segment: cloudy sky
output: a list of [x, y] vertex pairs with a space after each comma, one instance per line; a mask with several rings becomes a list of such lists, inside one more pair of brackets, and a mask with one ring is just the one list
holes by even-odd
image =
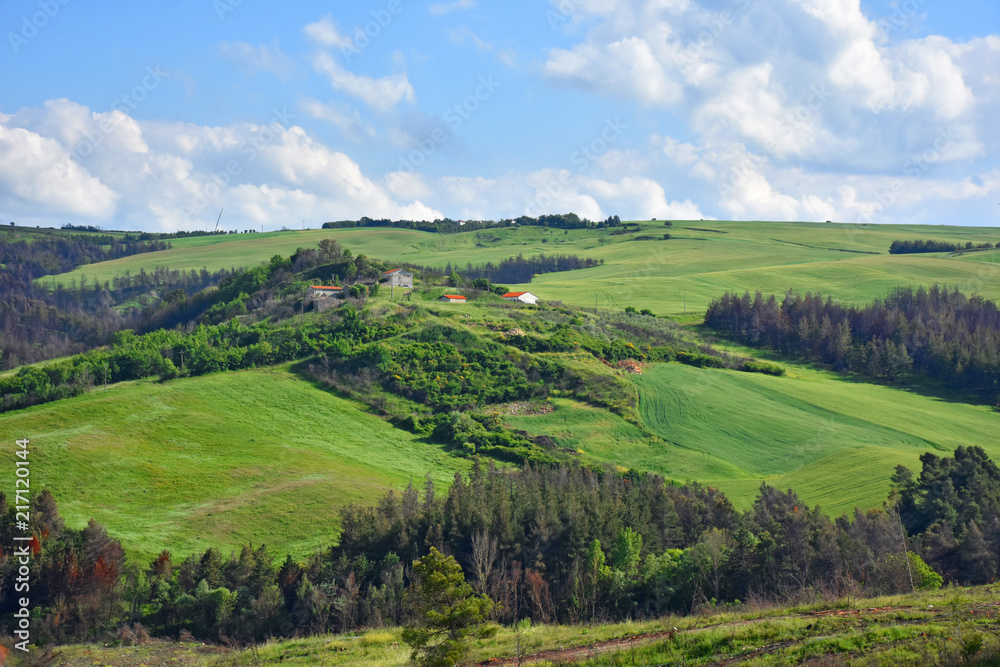
[[0, 53], [0, 221], [31, 225], [93, 224], [108, 228], [164, 230], [211, 228], [224, 206], [223, 227], [317, 227], [324, 221], [361, 217], [486, 219], [571, 210], [585, 217], [822, 220], [1000, 225], [1000, 4], [993, 0], [691, 0], [467, 0], [262, 3], [258, 0], [177, 0], [143, 3], [90, 3], [79, 0], [7, 0], [0, 9], [4, 38]]

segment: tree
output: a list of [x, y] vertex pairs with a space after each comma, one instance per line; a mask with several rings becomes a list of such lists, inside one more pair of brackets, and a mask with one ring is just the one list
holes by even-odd
[[461, 661], [467, 652], [469, 637], [485, 637], [495, 632], [495, 628], [484, 626], [484, 620], [492, 611], [494, 603], [487, 595], [475, 595], [470, 585], [465, 582], [461, 567], [453, 557], [442, 554], [432, 546], [429, 554], [413, 563], [413, 580], [406, 594], [405, 602], [412, 610], [412, 621], [403, 630], [402, 639], [413, 648], [411, 659], [421, 665], [449, 667]]

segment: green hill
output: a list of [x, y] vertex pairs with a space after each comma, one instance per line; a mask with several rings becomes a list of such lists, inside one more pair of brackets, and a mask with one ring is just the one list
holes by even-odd
[[[76, 528], [95, 518], [132, 551], [148, 557], [166, 547], [180, 556], [215, 545], [224, 551], [248, 542], [269, 544], [276, 553], [301, 556], [329, 544], [337, 535], [338, 508], [348, 503], [374, 501], [388, 488], [403, 488], [411, 480], [421, 486], [426, 472], [443, 485], [468, 464], [364, 411], [357, 403], [336, 397], [280, 368], [216, 374], [161, 383], [150, 381], [126, 382], [70, 399], [0, 415], [0, 428], [12, 438], [30, 437], [32, 489], [50, 488], [58, 502], [61, 515]], [[4, 488], [13, 489], [13, 448], [4, 452]]]
[[[335, 238], [354, 252], [386, 260], [438, 267], [485, 263], [520, 254], [574, 254], [606, 260], [603, 266], [581, 271], [547, 274], [536, 277], [529, 288], [546, 299], [558, 299], [572, 304], [622, 308], [629, 305], [663, 314], [703, 311], [711, 299], [730, 289], [783, 293], [790, 288], [800, 291], [821, 291], [845, 302], [864, 303], [901, 284], [929, 285], [941, 283], [1000, 299], [1000, 281], [989, 259], [996, 253], [975, 252], [954, 254], [888, 255], [892, 240], [929, 238], [954, 242], [1000, 242], [1000, 231], [994, 228], [938, 226], [706, 221], [676, 222], [668, 229], [659, 221], [645, 221], [638, 232], [612, 236], [608, 230], [562, 230], [528, 227], [450, 234], [381, 228], [295, 231], [173, 239], [173, 249], [84, 266], [70, 273], [41, 279], [44, 285], [81, 279], [106, 281], [123, 273], [164, 266], [174, 269], [215, 269], [253, 265], [276, 254], [288, 255], [298, 247], [313, 247], [321, 238]], [[672, 236], [662, 241], [663, 232]]]
[[634, 379], [639, 391], [639, 410], [644, 426], [658, 439], [647, 438], [642, 429], [609, 412], [566, 399], [555, 400], [555, 411], [543, 415], [506, 417], [513, 427], [554, 436], [561, 445], [579, 450], [587, 459], [660, 473], [670, 478], [698, 480], [721, 488], [738, 506], [750, 505], [762, 480], [781, 489], [792, 488], [810, 505], [820, 504], [827, 513], [836, 514], [879, 505], [886, 499], [893, 467], [899, 463], [919, 470], [918, 456], [927, 451], [951, 452], [959, 445], [979, 445], [1000, 459], [1000, 448], [993, 434], [1000, 431], [1000, 415], [992, 408], [942, 400], [903, 389], [849, 381], [830, 374], [787, 363], [789, 376], [778, 377], [716, 369], [701, 369], [678, 364], [658, 364]]
[[[267, 369], [168, 381], [124, 383], [111, 389], [0, 416], [7, 432], [34, 439], [35, 483], [51, 486], [65, 515], [77, 526], [94, 516], [133, 549], [147, 554], [165, 547], [184, 553], [208, 546], [267, 540], [298, 556], [336, 537], [336, 509], [349, 502], [374, 499], [387, 487], [398, 488], [429, 473], [440, 483], [470, 463], [284, 371]], [[599, 352], [540, 353], [539, 357], [570, 369], [577, 385], [552, 393], [547, 415], [504, 414], [508, 426], [552, 438], [563, 451], [541, 451], [542, 455], [654, 472], [679, 480], [697, 480], [717, 486], [744, 507], [753, 499], [761, 482], [796, 490], [805, 501], [834, 514], [882, 504], [894, 464], [917, 467], [917, 456], [930, 449], [948, 453], [960, 445], [980, 445], [996, 456], [1000, 415], [990, 408], [949, 401], [906, 389], [861, 383], [787, 362], [787, 377], [652, 363], [640, 377], [602, 365]], [[897, 237], [979, 242], [996, 238], [996, 230], [978, 228], [699, 221], [674, 224], [670, 240], [630, 240], [636, 234], [610, 235], [608, 230], [558, 230], [536, 227], [444, 235], [400, 229], [356, 229], [176, 238], [173, 249], [87, 266], [58, 278], [105, 276], [166, 262], [172, 269], [250, 264], [333, 236], [358, 255], [439, 266], [491, 261], [518, 253], [566, 253], [605, 259], [603, 266], [535, 277], [533, 292], [581, 306], [647, 307], [659, 314], [683, 312], [700, 309], [726, 289], [820, 290], [843, 300], [869, 301], [898, 284], [946, 283], [994, 297], [1000, 296], [990, 252], [889, 256], [886, 248]], [[438, 288], [390, 305], [383, 295], [367, 302], [376, 319], [393, 316], [411, 333], [420, 328], [428, 344], [442, 336], [495, 345], [501, 332], [518, 326], [545, 340], [581, 325], [602, 341], [619, 330], [608, 313], [512, 308], [493, 295], [461, 305], [437, 304]], [[408, 393], [452, 391], [436, 373], [395, 376]], [[380, 389], [363, 400], [389, 400], [402, 418], [411, 407]], [[641, 236], [666, 229], [661, 222], [644, 222]], [[694, 347], [696, 332], [677, 332]], [[393, 354], [414, 354], [393, 344]]]

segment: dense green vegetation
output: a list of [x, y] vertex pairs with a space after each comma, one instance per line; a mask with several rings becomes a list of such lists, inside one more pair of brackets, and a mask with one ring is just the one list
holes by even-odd
[[931, 240], [911, 240], [909, 241], [897, 240], [890, 245], [889, 254], [929, 253], [932, 252], [953, 252], [961, 250], [980, 250], [993, 248], [994, 244], [987, 242], [974, 244], [970, 241], [965, 244], [951, 243], [943, 241]]
[[893, 382], [908, 377], [914, 369], [919, 375], [995, 405], [1000, 401], [1000, 311], [995, 303], [979, 297], [968, 298], [957, 290], [947, 291], [935, 285], [930, 290], [905, 288], [896, 289], [886, 297], [861, 308], [843, 306], [819, 295], [797, 295], [789, 291], [780, 304], [773, 295], [765, 299], [759, 291], [754, 297], [727, 293], [711, 303], [704, 319], [707, 325], [745, 345], [766, 348], [822, 361], [839, 370], [849, 371], [872, 380]]
[[139, 241], [135, 235], [73, 233], [51, 230], [28, 230], [16, 228], [0, 228], [0, 369], [9, 369], [23, 364], [82, 351], [107, 342], [111, 333], [125, 326], [140, 324], [135, 311], [122, 313], [113, 307], [123, 302], [114, 300], [108, 295], [88, 293], [81, 283], [80, 293], [41, 289], [33, 282], [38, 277], [61, 273], [85, 264], [169, 249], [169, 243], [157, 241]]
[[[698, 615], [670, 616], [658, 620], [580, 625], [548, 625], [528, 623], [501, 629], [491, 638], [472, 642], [469, 662], [516, 665], [518, 660], [536, 665], [632, 665], [680, 664], [721, 665], [739, 661], [755, 665], [822, 664], [851, 664], [864, 666], [995, 665], [1000, 642], [995, 634], [997, 585], [971, 588], [953, 588], [895, 596], [806, 601], [784, 606], [748, 605], [724, 609], [704, 609]], [[381, 628], [357, 633], [274, 640], [252, 648], [234, 649], [197, 642], [150, 641], [125, 631], [110, 646], [80, 645], [59, 647], [59, 661], [68, 667], [90, 667], [96, 663], [129, 667], [176, 663], [198, 667], [239, 667], [260, 664], [401, 667], [410, 664], [410, 652], [397, 628]]]
[[[4, 426], [37, 444], [42, 483], [75, 490], [63, 502], [63, 525], [49, 496], [39, 500], [48, 596], [62, 585], [60, 623], [45, 629], [60, 641], [139, 620], [159, 635], [192, 628], [205, 637], [248, 640], [413, 621], [405, 592], [411, 562], [435, 547], [456, 557], [474, 591], [496, 598], [495, 621], [586, 620], [654, 616], [743, 600], [904, 590], [912, 573], [918, 583], [991, 581], [1000, 571], [1000, 473], [986, 456], [996, 456], [996, 411], [959, 402], [970, 389], [989, 403], [996, 398], [996, 306], [978, 295], [994, 289], [988, 254], [885, 256], [886, 238], [913, 234], [908, 228], [694, 222], [590, 223], [558, 216], [552, 220], [420, 232], [374, 221], [360, 228], [277, 235], [208, 235], [173, 239], [174, 251], [181, 246], [248, 265], [217, 276], [158, 270], [87, 288], [71, 298], [134, 299], [139, 325], [106, 336], [109, 346], [0, 376]], [[655, 315], [702, 308], [726, 289], [761, 280], [789, 286], [832, 284], [833, 297], [739, 298], [729, 293], [709, 307], [708, 324], [735, 342], [775, 354], [704, 342], [706, 332]], [[417, 290], [387, 294], [375, 282], [383, 270], [400, 265], [417, 269]], [[530, 280], [543, 304], [529, 307], [502, 301], [496, 281]], [[348, 302], [315, 303], [303, 298], [306, 285], [329, 281], [350, 287]], [[990, 231], [949, 228], [947, 237], [985, 248]], [[442, 481], [477, 457], [482, 465], [441, 495]], [[469, 296], [465, 304], [437, 304], [444, 290]], [[167, 295], [149, 291], [174, 279], [189, 281]], [[854, 374], [851, 380], [805, 364], [815, 362]], [[929, 288], [884, 289], [908, 278]], [[421, 493], [403, 485], [431, 473]], [[219, 286], [194, 294], [202, 275]], [[493, 468], [507, 463], [529, 464], [517, 473]], [[272, 254], [280, 243], [297, 243], [285, 256]], [[318, 248], [300, 247], [310, 234], [322, 240]], [[372, 442], [390, 449], [373, 457]], [[386, 487], [397, 491], [370, 505]]]
[[[200, 638], [258, 640], [274, 635], [313, 634], [411, 622], [403, 637], [420, 652], [462, 655], [477, 624], [487, 616], [502, 623], [650, 618], [745, 600], [786, 600], [805, 595], [865, 595], [940, 588], [944, 579], [971, 584], [996, 579], [1000, 565], [1000, 512], [1000, 472], [980, 448], [958, 448], [953, 459], [925, 456], [919, 479], [900, 466], [893, 477], [897, 487], [884, 510], [843, 516], [835, 521], [788, 493], [761, 484], [757, 499], [746, 512], [737, 512], [721, 492], [696, 484], [670, 486], [657, 476], [597, 473], [578, 467], [527, 467], [510, 472], [475, 465], [467, 478], [458, 473], [447, 494], [437, 494], [429, 478], [422, 498], [412, 484], [401, 494], [390, 492], [376, 504], [342, 509], [340, 544], [299, 563], [289, 557], [279, 564], [269, 547], [247, 545], [227, 558], [215, 547], [181, 560], [165, 550], [146, 565], [127, 560], [120, 543], [93, 519], [81, 532], [65, 525], [48, 490], [32, 497], [30, 509], [36, 554], [29, 582], [40, 619], [35, 631], [49, 641], [91, 637], [104, 630], [139, 622], [155, 633], [172, 634], [185, 630]], [[0, 535], [9, 537], [14, 529], [14, 511], [0, 495]], [[8, 582], [15, 576], [16, 561], [0, 564], [0, 578]], [[915, 530], [905, 537], [897, 504]], [[14, 600], [0, 600], [0, 614], [13, 612]], [[445, 643], [434, 640], [434, 628], [447, 632]]]

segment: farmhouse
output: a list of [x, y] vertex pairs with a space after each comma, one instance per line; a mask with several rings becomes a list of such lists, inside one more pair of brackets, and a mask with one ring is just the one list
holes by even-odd
[[508, 292], [501, 296], [505, 300], [521, 302], [522, 303], [533, 304], [537, 303], [538, 297], [529, 292]]
[[413, 273], [400, 268], [396, 268], [385, 272], [382, 275], [383, 281], [387, 281], [389, 287], [394, 287], [413, 288]]
[[343, 287], [310, 285], [307, 292], [307, 295], [316, 299], [332, 297], [339, 298], [343, 298], [344, 294]]
[[447, 294], [440, 297], [439, 301], [443, 302], [460, 303], [465, 303], [467, 300], [465, 296], [457, 295], [449, 295]]

